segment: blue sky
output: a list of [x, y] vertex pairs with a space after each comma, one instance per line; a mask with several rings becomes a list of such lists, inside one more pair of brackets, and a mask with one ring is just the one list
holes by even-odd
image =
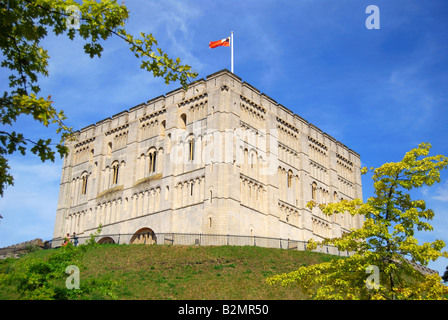
[[[222, 47], [210, 50], [207, 42], [225, 38], [234, 30], [235, 74], [360, 154], [363, 165], [376, 167], [386, 162], [399, 161], [405, 153], [423, 141], [433, 144], [432, 154], [448, 154], [448, 2], [444, 0], [423, 1], [419, 0], [293, 0], [289, 1], [245, 0], [167, 0], [163, 1], [127, 0], [126, 4], [131, 14], [126, 28], [132, 33], [153, 33], [161, 47], [172, 57], [180, 57], [183, 62], [193, 66], [202, 78], [224, 68], [230, 69], [230, 49]], [[105, 42], [102, 58], [91, 59], [82, 52], [83, 41], [50, 36], [42, 43], [50, 54], [49, 77], [40, 79], [43, 96], [51, 94], [56, 107], [65, 111], [70, 126], [79, 129], [179, 87], [178, 83], [165, 85], [163, 80], [139, 69], [139, 63], [120, 38], [113, 38]], [[50, 239], [53, 233], [62, 161], [43, 163], [35, 156], [11, 156], [10, 161], [16, 185], [7, 189], [0, 203], [0, 247], [36, 238]], [[448, 243], [448, 175], [445, 171], [441, 183], [415, 192], [415, 197], [424, 199], [436, 213], [433, 232], [418, 235], [421, 242], [443, 239]], [[54, 128], [44, 129], [29, 119], [21, 118], [15, 128], [31, 139], [54, 136]], [[380, 8], [380, 30], [368, 30], [365, 25], [367, 6], [374, 4]], [[373, 194], [372, 183], [369, 175], [363, 177], [364, 200]], [[442, 274], [448, 264], [447, 258], [429, 265]], [[6, 90], [8, 72], [0, 68], [0, 86]]]

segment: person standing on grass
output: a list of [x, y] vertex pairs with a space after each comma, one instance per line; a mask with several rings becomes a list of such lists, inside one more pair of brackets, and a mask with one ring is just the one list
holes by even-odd
[[73, 234], [74, 246], [76, 247], [78, 243], [78, 237], [74, 231]]
[[65, 238], [64, 237], [64, 241], [62, 245], [62, 246], [66, 246], [70, 240], [70, 236], [68, 232]]

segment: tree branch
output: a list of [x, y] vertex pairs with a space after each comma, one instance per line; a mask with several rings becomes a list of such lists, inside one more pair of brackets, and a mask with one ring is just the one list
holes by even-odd
[[[26, 141], [29, 142], [35, 145], [39, 145], [38, 143], [32, 140], [27, 138], [19, 139], [16, 137], [15, 137], [9, 133], [4, 131], [0, 131], [0, 135], [7, 135], [10, 139], [12, 141], [15, 143], [22, 143], [26, 144], [25, 140]], [[50, 143], [47, 145], [59, 145], [56, 143]]]
[[[111, 29], [105, 26], [105, 30], [125, 41], [127, 43], [133, 47], [138, 49], [141, 54], [149, 58], [153, 61], [156, 61], [156, 58], [153, 57], [145, 51], [143, 47], [134, 43], [134, 42], [130, 41], [125, 37], [114, 30]], [[36, 6], [44, 10], [53, 14], [56, 14], [68, 17], [71, 15], [65, 14], [67, 13], [52, 10], [41, 5]], [[89, 22], [93, 22], [95, 20], [88, 18], [86, 18], [81, 16], [80, 19], [81, 20]], [[165, 63], [165, 67], [175, 73], [180, 72], [170, 66], [166, 66], [166, 64]], [[187, 78], [190, 84], [191, 82], [190, 77], [187, 77]], [[30, 4], [32, 4], [30, 0], [25, 0]]]
[[23, 70], [23, 63], [22, 52], [19, 47], [16, 38], [8, 34], [6, 34], [3, 32], [1, 32], [3, 35], [12, 40], [16, 49], [18, 56], [18, 71], [20, 75], [21, 80], [23, 83], [23, 89], [25, 94], [28, 95], [27, 91], [27, 80]]

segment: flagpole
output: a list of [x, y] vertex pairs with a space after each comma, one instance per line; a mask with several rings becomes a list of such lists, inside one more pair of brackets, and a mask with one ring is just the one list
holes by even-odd
[[231, 42], [231, 72], [234, 73], [234, 60], [233, 45], [233, 31], [231, 31], [231, 40], [230, 38]]

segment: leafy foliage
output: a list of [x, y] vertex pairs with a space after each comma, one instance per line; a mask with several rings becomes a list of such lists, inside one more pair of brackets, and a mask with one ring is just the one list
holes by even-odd
[[[85, 252], [95, 246], [94, 240], [78, 247], [73, 246], [70, 242], [61, 248], [57, 249], [44, 260], [39, 257], [28, 259], [25, 256], [20, 263], [14, 264], [15, 269], [2, 270], [0, 265], [0, 284], [13, 286], [23, 299], [36, 300], [67, 300], [88, 299], [97, 296], [107, 296], [116, 299], [115, 290], [117, 283], [108, 276], [91, 279], [81, 279], [79, 289], [73, 289], [67, 288], [65, 281], [69, 275], [66, 272], [66, 267], [74, 265], [83, 270], [82, 257]], [[91, 239], [95, 239], [93, 235]]]
[[[58, 143], [53, 143], [51, 139], [39, 139], [35, 141], [24, 137], [23, 133], [1, 128], [0, 133], [0, 195], [3, 196], [6, 186], [13, 185], [13, 177], [9, 172], [8, 162], [5, 156], [18, 151], [25, 156], [28, 144], [32, 145], [30, 151], [39, 156], [42, 161], [50, 160], [54, 162], [56, 152], [62, 157], [68, 153], [68, 149], [64, 145], [64, 140], [73, 139], [73, 130], [64, 122], [66, 118], [63, 112], [56, 110], [50, 97], [39, 97], [40, 88], [38, 84], [39, 76], [48, 76], [48, 52], [40, 44], [50, 31], [57, 35], [64, 35], [73, 40], [77, 35], [86, 41], [83, 51], [91, 57], [100, 57], [103, 50], [100, 41], [116, 36], [124, 40], [136, 57], [142, 59], [141, 68], [150, 72], [156, 77], [163, 77], [167, 84], [178, 80], [185, 88], [191, 79], [197, 77], [197, 73], [191, 71], [191, 66], [180, 64], [180, 59], [173, 60], [161, 49], [156, 47], [158, 41], [151, 35], [141, 34], [141, 38], [134, 37], [125, 30], [125, 22], [129, 17], [129, 13], [124, 4], [119, 4], [114, 0], [103, 0], [98, 2], [93, 0], [85, 0], [80, 3], [73, 0], [7, 0], [0, 2], [0, 46], [4, 58], [0, 66], [10, 70], [9, 81], [9, 90], [5, 91], [0, 99], [0, 124], [4, 127], [12, 127], [20, 115], [32, 116], [33, 119], [45, 127], [56, 125], [56, 132], [61, 138]], [[73, 27], [73, 10], [67, 10], [73, 5], [79, 13], [80, 21], [79, 28]]]
[[[268, 284], [281, 283], [285, 285], [297, 282], [310, 294], [319, 299], [426, 299], [447, 298], [448, 287], [442, 285], [439, 275], [425, 276], [413, 268], [409, 261], [425, 266], [440, 257], [448, 257], [448, 253], [443, 250], [445, 243], [441, 240], [419, 244], [414, 235], [416, 231], [429, 231], [434, 230], [428, 221], [433, 220], [434, 212], [427, 208], [424, 200], [413, 200], [407, 191], [424, 186], [431, 186], [440, 180], [440, 171], [448, 167], [448, 158], [442, 155], [428, 156], [431, 144], [423, 143], [406, 153], [401, 162], [387, 163], [376, 169], [372, 168], [375, 194], [364, 203], [360, 199], [350, 200], [343, 200], [337, 203], [318, 204], [313, 201], [309, 202], [307, 206], [312, 209], [317, 206], [327, 217], [337, 213], [365, 216], [365, 220], [361, 229], [355, 229], [339, 238], [326, 239], [319, 243], [312, 241], [308, 247], [311, 250], [322, 244], [332, 244], [342, 251], [355, 252], [352, 256], [344, 260], [337, 260], [309, 267], [302, 267], [297, 271], [272, 277], [267, 279]], [[377, 266], [380, 272], [378, 289], [370, 289], [365, 285], [368, 278], [366, 270], [370, 266]], [[367, 173], [369, 169], [363, 168], [362, 173]]]
[[86, 240], [85, 245], [90, 246], [95, 246], [99, 244], [96, 241], [96, 239], [101, 232], [102, 230], [102, 225], [101, 223], [97, 229], [97, 230], [94, 234], [90, 234], [90, 236], [88, 240]]

